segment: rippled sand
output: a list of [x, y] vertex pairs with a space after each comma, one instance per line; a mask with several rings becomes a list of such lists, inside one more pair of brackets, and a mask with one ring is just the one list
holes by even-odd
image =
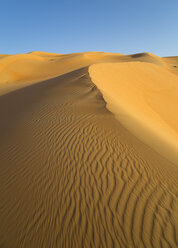
[[[108, 247], [145, 247], [177, 247], [178, 243], [177, 178], [177, 167], [178, 163], [176, 155], [177, 119], [178, 57], [160, 58], [151, 54], [126, 55], [102, 53], [82, 53], [65, 55], [34, 52], [26, 55], [0, 56], [0, 117], [0, 247], [6, 248], [23, 247]], [[133, 110], [139, 121], [135, 122], [132, 114]], [[153, 113], [155, 108], [159, 114], [159, 119]], [[141, 94], [147, 94], [147, 98], [139, 98]], [[149, 85], [153, 94], [146, 90]], [[170, 142], [174, 150], [171, 154]], [[155, 134], [156, 127], [160, 135]], [[161, 144], [165, 147], [164, 153]], [[151, 139], [147, 138], [149, 132]], [[136, 100], [140, 100], [140, 106]], [[134, 96], [138, 92], [138, 97]]]

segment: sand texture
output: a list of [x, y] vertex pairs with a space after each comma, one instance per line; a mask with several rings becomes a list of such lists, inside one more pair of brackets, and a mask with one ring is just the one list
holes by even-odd
[[131, 55], [114, 54], [98, 52], [92, 52], [64, 55], [39, 52], [33, 52], [28, 54], [10, 55], [0, 55], [0, 194], [0, 248], [41, 247], [45, 248], [66, 247], [89, 248], [93, 247], [144, 248], [177, 248], [178, 244], [178, 180], [178, 57], [160, 58], [152, 54], [146, 53]]

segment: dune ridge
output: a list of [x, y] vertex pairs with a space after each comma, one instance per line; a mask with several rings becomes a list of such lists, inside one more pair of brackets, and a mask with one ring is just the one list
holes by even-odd
[[[118, 54], [91, 53], [84, 54], [58, 55], [56, 61], [41, 62], [37, 67], [39, 71], [33, 69], [36, 65], [27, 63], [31, 67], [21, 82], [17, 81], [10, 69], [4, 69], [1, 84], [8, 84], [4, 81], [4, 75], [9, 73], [12, 79], [5, 91], [1, 91], [0, 102], [0, 201], [0, 247], [110, 247], [151, 247], [177, 247], [178, 242], [177, 233], [178, 228], [177, 203], [177, 165], [168, 160], [138, 139], [121, 124], [107, 108], [108, 104], [98, 82], [102, 82], [103, 78], [94, 84], [91, 74], [91, 69], [104, 73], [100, 67], [119, 66], [127, 66], [132, 57]], [[176, 68], [172, 68], [172, 60], [155, 66], [169, 70], [176, 78]], [[153, 55], [141, 54], [136, 59], [147, 58]], [[30, 70], [34, 73], [27, 85], [25, 81], [29, 76]], [[54, 62], [53, 77], [50, 71], [52, 66]], [[21, 67], [18, 61], [14, 68]], [[14, 88], [14, 83], [18, 84], [18, 88]], [[42, 75], [45, 67], [46, 75]]]

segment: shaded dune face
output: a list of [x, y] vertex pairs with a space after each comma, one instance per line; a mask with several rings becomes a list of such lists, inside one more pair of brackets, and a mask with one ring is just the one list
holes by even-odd
[[0, 114], [1, 118], [0, 129], [0, 247], [122, 247], [151, 247], [177, 247], [177, 179], [176, 175], [177, 171], [175, 165], [165, 159], [131, 135], [114, 117], [106, 108], [106, 104], [101, 93], [91, 81], [87, 67], [63, 75], [7, 94], [0, 97]]

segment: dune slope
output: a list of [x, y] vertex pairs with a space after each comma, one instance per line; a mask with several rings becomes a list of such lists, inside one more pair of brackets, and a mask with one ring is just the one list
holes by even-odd
[[176, 75], [154, 63], [136, 62], [126, 62], [128, 63], [101, 64], [90, 66], [90, 76], [102, 92], [109, 108], [115, 113], [120, 121], [140, 139], [155, 149], [174, 163], [177, 163], [178, 159], [178, 82], [178, 78]]
[[[119, 61], [121, 67], [124, 59], [127, 64], [132, 58], [124, 58], [124, 55], [115, 55], [99, 53], [85, 53], [87, 54], [67, 55], [71, 60], [75, 58], [75, 63], [71, 62], [65, 73], [65, 66], [61, 67], [61, 75], [45, 80], [39, 77], [41, 81], [27, 87], [24, 81], [19, 82], [21, 89], [15, 90], [13, 85], [16, 81], [9, 83], [8, 93], [0, 96], [0, 192], [0, 247], [63, 247], [149, 247], [177, 247], [178, 240], [177, 235], [178, 226], [177, 205], [177, 166], [138, 139], [123, 126], [107, 108], [108, 104], [104, 99], [98, 83], [94, 84], [91, 79], [91, 68], [101, 72], [100, 62], [109, 62], [108, 67]], [[170, 68], [164, 61], [159, 67]], [[89, 67], [94, 62], [99, 64]], [[31, 63], [31, 68], [35, 65]], [[6, 84], [5, 80], [2, 84]]]

